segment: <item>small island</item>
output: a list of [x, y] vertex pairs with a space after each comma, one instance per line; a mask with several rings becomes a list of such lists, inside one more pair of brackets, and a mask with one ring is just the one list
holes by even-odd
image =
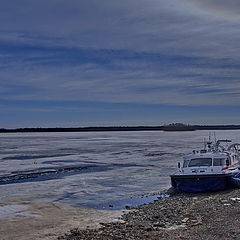
[[163, 127], [163, 131], [193, 131], [197, 130], [194, 126], [188, 125], [181, 123], [174, 123], [164, 126]]

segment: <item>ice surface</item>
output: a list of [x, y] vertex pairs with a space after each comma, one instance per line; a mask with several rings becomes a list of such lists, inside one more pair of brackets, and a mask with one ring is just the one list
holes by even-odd
[[16, 217], [22, 217], [31, 216], [31, 215], [27, 210], [27, 206], [23, 205], [13, 204], [8, 205], [0, 206], [0, 220], [3, 219], [15, 216]]
[[[208, 131], [182, 132], [175, 132], [148, 131], [144, 132], [68, 133], [16, 133], [0, 134], [0, 201], [6, 199], [19, 196], [34, 195], [44, 198], [45, 201], [57, 201], [77, 205], [96, 204], [114, 199], [124, 198], [128, 196], [166, 189], [170, 186], [170, 180], [169, 175], [176, 171], [177, 162], [180, 161], [183, 155], [201, 147], [204, 138], [208, 137]], [[231, 139], [235, 142], [240, 142], [240, 131], [216, 131], [216, 134], [219, 139]]]

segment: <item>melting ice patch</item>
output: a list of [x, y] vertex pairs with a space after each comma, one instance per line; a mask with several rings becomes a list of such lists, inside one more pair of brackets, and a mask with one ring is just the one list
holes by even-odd
[[27, 211], [28, 207], [24, 205], [12, 204], [8, 204], [10, 205], [6, 205], [0, 206], [0, 219], [3, 219], [13, 217], [26, 217], [31, 216], [31, 213]]
[[[0, 201], [13, 197], [29, 195], [34, 195], [41, 196], [47, 201], [68, 203], [74, 205], [92, 205], [109, 201], [113, 199], [125, 199], [135, 195], [161, 191], [170, 187], [170, 180], [169, 175], [175, 172], [177, 167], [177, 162], [181, 160], [183, 155], [189, 153], [191, 150], [201, 148], [204, 138], [208, 137], [208, 131], [185, 132], [171, 132], [151, 131], [145, 132], [71, 133], [27, 133], [5, 134], [0, 134]], [[224, 139], [228, 138], [240, 143], [240, 131], [216, 131], [217, 137]]]

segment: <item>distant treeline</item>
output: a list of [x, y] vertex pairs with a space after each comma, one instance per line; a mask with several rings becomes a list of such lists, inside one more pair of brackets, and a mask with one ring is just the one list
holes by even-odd
[[161, 126], [125, 126], [103, 127], [91, 127], [59, 128], [27, 128], [7, 129], [3, 129], [5, 128], [0, 129], [0, 133], [6, 133], [27, 132], [99, 132], [120, 131], [185, 131], [206, 130], [235, 130], [239, 129], [240, 131], [240, 125], [188, 125], [182, 124], [176, 123], [178, 124], [172, 124]]

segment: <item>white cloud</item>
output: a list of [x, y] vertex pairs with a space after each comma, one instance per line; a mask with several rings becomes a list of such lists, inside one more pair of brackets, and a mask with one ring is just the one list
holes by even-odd
[[71, 0], [67, 2], [62, 0], [41, 1], [41, 2], [24, 0], [21, 4], [17, 0], [15, 5], [12, 3], [4, 3], [5, 7], [1, 8], [0, 19], [0, 30], [5, 32], [5, 37], [9, 33], [8, 38], [17, 38], [15, 40], [30, 43], [39, 43], [53, 45], [62, 45], [72, 47], [81, 47], [138, 50], [168, 52], [180, 54], [184, 51], [188, 54], [212, 54], [216, 53], [216, 49], [221, 50], [219, 55], [222, 53], [221, 46], [226, 43], [229, 47], [229, 34], [239, 35], [239, 31], [237, 25], [229, 25], [228, 23], [216, 22], [212, 19], [206, 19], [190, 11], [187, 5], [175, 0], [170, 3], [166, 0], [126, 0], [117, 2], [108, 0], [102, 1], [91, 0], [87, 1], [81, 1]]
[[[194, 105], [199, 104], [238, 104], [240, 88], [237, 84], [239, 75], [239, 66], [240, 30], [237, 23], [218, 19], [195, 9], [189, 3], [197, 3], [193, 0], [186, 1], [148, 0], [99, 1], [95, 0], [82, 1], [72, 0], [50, 0], [34, 1], [26, 0], [20, 1], [5, 2], [0, 10], [0, 41], [2, 45], [0, 59], [1, 64], [0, 89], [2, 99], [43, 100], [128, 102]], [[204, 8], [211, 9], [216, 5], [216, 1], [201, 1]], [[90, 59], [80, 62], [83, 48]], [[233, 9], [234, 1], [229, 1], [228, 10]], [[221, 1], [219, 9], [227, 5]], [[112, 54], [106, 50], [113, 50]], [[79, 55], [74, 54], [80, 51]]]
[[208, 12], [217, 16], [232, 20], [237, 19], [239, 20], [240, 16], [240, 2], [237, 0], [199, 0], [185, 0], [185, 1], [190, 3], [203, 10], [204, 11]]

